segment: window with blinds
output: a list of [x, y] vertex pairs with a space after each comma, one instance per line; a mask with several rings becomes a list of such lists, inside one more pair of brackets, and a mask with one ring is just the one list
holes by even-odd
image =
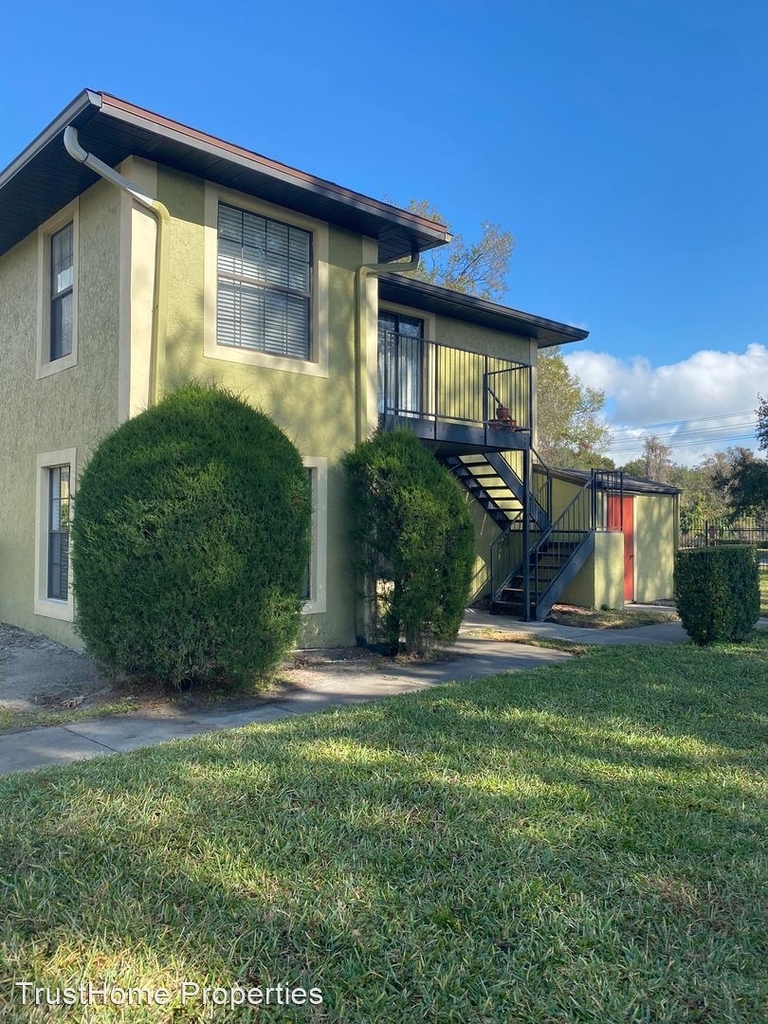
[[306, 230], [219, 202], [217, 235], [218, 239], [217, 344], [305, 360], [311, 359], [312, 235]]
[[47, 597], [59, 600], [66, 600], [68, 596], [69, 577], [70, 475], [70, 466], [59, 466], [48, 469], [48, 546]]

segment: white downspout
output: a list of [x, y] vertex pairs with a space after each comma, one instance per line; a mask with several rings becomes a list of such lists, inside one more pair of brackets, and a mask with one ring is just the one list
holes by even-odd
[[157, 223], [157, 237], [155, 251], [155, 265], [148, 393], [148, 408], [157, 402], [158, 378], [158, 364], [161, 347], [164, 352], [166, 337], [170, 215], [164, 204], [148, 195], [138, 186], [82, 147], [79, 142], [77, 130], [70, 124], [65, 129], [63, 138], [65, 149], [70, 156], [125, 192], [133, 199], [153, 214]]
[[418, 269], [420, 257], [416, 252], [408, 263], [383, 263], [363, 264], [356, 270], [356, 312], [355, 335], [355, 443], [359, 444], [366, 438], [368, 427], [368, 419], [365, 406], [367, 360], [363, 360], [363, 340], [366, 335], [368, 306], [367, 302], [366, 285], [369, 276], [375, 276], [384, 272], [412, 272]]

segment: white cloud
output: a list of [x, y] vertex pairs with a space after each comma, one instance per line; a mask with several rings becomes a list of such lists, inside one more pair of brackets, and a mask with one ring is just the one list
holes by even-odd
[[768, 346], [751, 343], [743, 353], [702, 350], [677, 363], [655, 367], [643, 356], [621, 359], [606, 353], [584, 351], [564, 352], [568, 366], [587, 384], [606, 393], [608, 420], [615, 432], [614, 456], [619, 463], [634, 456], [627, 449], [639, 449], [645, 433], [657, 433], [674, 448], [675, 461], [693, 463], [713, 451], [733, 445], [754, 446], [755, 410], [759, 392], [768, 393]]

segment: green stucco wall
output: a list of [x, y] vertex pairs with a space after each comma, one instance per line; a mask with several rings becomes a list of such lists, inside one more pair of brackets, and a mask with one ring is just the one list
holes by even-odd
[[595, 537], [595, 549], [593, 553], [560, 598], [562, 602], [590, 608], [620, 608], [624, 607], [623, 594], [623, 534], [616, 532], [596, 532]]
[[355, 643], [355, 582], [351, 569], [346, 508], [345, 482], [339, 459], [355, 442], [354, 330], [356, 268], [365, 261], [362, 238], [339, 229], [330, 228], [328, 260], [328, 309], [329, 361], [327, 378], [205, 357], [204, 350], [204, 246], [205, 182], [160, 166], [158, 170], [158, 196], [172, 215], [168, 338], [162, 384], [168, 388], [192, 377], [205, 381], [215, 381], [234, 390], [275, 420], [304, 456], [328, 459], [327, 612], [304, 616], [300, 642], [304, 647]]
[[[552, 516], [553, 520], [557, 519], [572, 501], [581, 489], [581, 484], [573, 483], [556, 478], [552, 479], [552, 499], [553, 505]], [[535, 474], [538, 480], [541, 474]]]
[[435, 316], [435, 341], [448, 345], [494, 356], [528, 365], [535, 365], [538, 350], [536, 344], [525, 338], [504, 332], [489, 329], [463, 321], [453, 319], [442, 316]]
[[3, 354], [4, 393], [0, 409], [0, 436], [4, 442], [0, 467], [0, 487], [4, 496], [0, 512], [0, 620], [49, 635], [71, 646], [81, 646], [70, 622], [34, 614], [37, 454], [75, 447], [79, 474], [100, 438], [118, 425], [118, 333], [120, 269], [119, 222], [120, 192], [101, 181], [79, 198], [78, 291], [78, 364], [36, 381], [38, 300], [38, 233], [29, 236], [0, 259], [0, 348]]
[[469, 602], [476, 601], [490, 593], [490, 547], [494, 540], [500, 535], [501, 531], [494, 521], [484, 510], [476, 500], [467, 493], [466, 499], [473, 523], [475, 534], [475, 556]]
[[637, 495], [634, 500], [635, 540], [635, 600], [639, 603], [671, 598], [674, 590], [673, 579], [676, 536], [676, 495]]

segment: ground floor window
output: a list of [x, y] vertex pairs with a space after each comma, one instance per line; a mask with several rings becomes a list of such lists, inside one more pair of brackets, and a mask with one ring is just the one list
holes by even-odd
[[69, 591], [69, 536], [70, 514], [70, 465], [63, 465], [48, 469], [48, 503], [49, 507], [48, 528], [47, 597], [66, 601]]
[[72, 490], [75, 468], [75, 448], [53, 452], [41, 453], [37, 458], [36, 552], [34, 609], [37, 614], [70, 620], [74, 617], [71, 587], [70, 540], [70, 528], [73, 510]]

